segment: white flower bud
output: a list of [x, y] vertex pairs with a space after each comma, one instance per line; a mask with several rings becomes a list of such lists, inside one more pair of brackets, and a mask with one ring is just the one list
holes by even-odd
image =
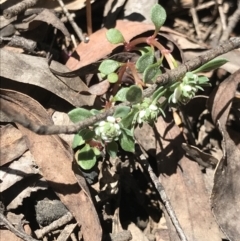
[[107, 121], [111, 123], [115, 123], [116, 121], [115, 117], [111, 116], [108, 116], [107, 119]]

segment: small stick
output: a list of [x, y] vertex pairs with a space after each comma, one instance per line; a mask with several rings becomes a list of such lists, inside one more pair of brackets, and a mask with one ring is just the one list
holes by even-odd
[[229, 19], [228, 25], [226, 29], [223, 33], [222, 38], [221, 36], [221, 41], [224, 41], [228, 39], [233, 29], [234, 29], [238, 22], [240, 18], [240, 0], [238, 0], [238, 7], [237, 9]]
[[21, 2], [19, 2], [19, 3], [12, 6], [7, 9], [6, 8], [3, 12], [3, 16], [8, 19], [12, 18], [12, 17], [16, 16], [20, 13], [25, 11], [27, 9], [34, 6], [35, 5], [36, 5], [39, 0], [25, 0]]
[[62, 0], [58, 0], [58, 2], [67, 18], [73, 28], [79, 39], [81, 41], [85, 42], [85, 39], [81, 30], [78, 26], [74, 20], [72, 16], [69, 12], [67, 8], [65, 6]]
[[150, 165], [145, 161], [147, 159], [143, 156], [145, 155], [143, 153], [140, 157], [140, 161], [142, 166], [146, 168], [147, 165], [147, 170], [151, 179], [155, 186], [161, 198], [163, 204], [174, 226], [178, 234], [181, 241], [188, 241], [188, 240], [180, 224], [172, 206], [169, 199], [168, 199], [167, 195], [163, 186], [160, 182], [158, 178], [153, 171]]
[[35, 231], [36, 236], [40, 239], [48, 233], [54, 230], [55, 230], [71, 221], [73, 218], [72, 214], [69, 212], [57, 220], [53, 222], [49, 225], [41, 229]]
[[191, 16], [192, 14], [193, 21], [197, 35], [200, 40], [202, 40], [201, 36], [201, 32], [199, 28], [199, 21], [197, 12], [195, 7], [192, 7], [190, 10]]
[[9, 230], [12, 232], [18, 237], [24, 240], [25, 241], [39, 241], [35, 239], [25, 233], [14, 227], [4, 215], [0, 212], [0, 220], [7, 228]]
[[92, 33], [92, 17], [91, 4], [90, 0], [86, 0], [86, 9], [87, 25], [87, 29], [88, 35], [89, 37]]

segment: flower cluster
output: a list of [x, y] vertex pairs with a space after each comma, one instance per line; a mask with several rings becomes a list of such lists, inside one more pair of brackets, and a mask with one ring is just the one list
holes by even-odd
[[181, 82], [178, 83], [178, 86], [174, 86], [174, 90], [173, 94], [169, 97], [169, 102], [171, 102], [175, 104], [179, 102], [184, 104], [186, 103], [195, 96], [198, 90], [202, 90], [204, 89], [200, 86], [207, 86], [210, 84], [206, 83], [210, 80], [207, 77], [203, 76], [199, 76], [191, 72], [187, 72]]
[[142, 124], [144, 122], [151, 123], [156, 120], [160, 112], [164, 115], [164, 114], [163, 110], [159, 107], [159, 104], [154, 104], [151, 99], [147, 98], [146, 97], [142, 103], [137, 105], [140, 111], [139, 111], [137, 116], [136, 121], [138, 124]]
[[112, 116], [108, 116], [106, 120], [107, 121], [101, 121], [95, 129], [95, 131], [96, 137], [100, 139], [105, 142], [109, 142], [116, 141], [118, 140], [120, 135], [121, 135], [121, 131], [120, 126], [117, 122], [116, 124], [116, 119]]

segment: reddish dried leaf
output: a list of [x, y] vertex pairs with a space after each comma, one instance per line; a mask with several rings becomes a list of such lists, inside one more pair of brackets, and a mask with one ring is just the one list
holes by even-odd
[[[106, 34], [107, 28], [102, 28], [96, 32], [91, 35], [89, 43], [82, 42], [76, 49], [76, 50], [73, 54], [69, 59], [66, 65], [69, 69], [74, 70], [95, 62], [105, 57], [113, 51], [118, 45], [115, 45], [108, 42], [106, 38]], [[150, 24], [146, 24], [137, 22], [129, 22], [118, 20], [115, 28], [121, 31], [126, 41], [128, 41], [134, 37], [145, 32], [150, 30], [154, 30], [154, 25]]]
[[1, 159], [0, 166], [1, 166], [14, 160], [15, 159], [19, 158], [28, 148], [26, 144], [25, 140], [20, 131], [16, 128], [9, 124], [4, 127], [0, 129], [0, 141], [1, 139], [0, 146], [0, 155]]
[[[63, 203], [73, 215], [81, 226], [81, 228], [85, 241], [99, 240], [100, 241], [102, 237], [102, 232], [98, 217], [94, 207], [88, 194], [87, 185], [80, 187], [72, 170], [72, 165], [73, 155], [71, 149], [68, 147], [64, 146], [59, 137], [54, 135], [48, 136], [44, 136], [38, 135], [19, 125], [18, 126], [21, 131], [27, 138], [29, 142], [29, 148], [37, 164], [41, 170], [43, 176], [59, 197]], [[7, 102], [3, 105], [11, 105], [10, 109], [14, 109], [19, 112], [27, 116], [33, 122], [37, 122], [45, 125], [49, 125], [53, 124], [44, 108], [31, 98], [18, 92], [2, 90], [1, 94], [5, 96], [1, 101]]]
[[[239, 180], [240, 168], [240, 164], [239, 160], [240, 156], [240, 151], [234, 141], [240, 138], [235, 138], [236, 133], [231, 131], [228, 133], [226, 129], [226, 124], [230, 109], [232, 105], [232, 101], [235, 95], [237, 87], [240, 82], [240, 70], [238, 70], [219, 85], [214, 94], [211, 95], [209, 105], [214, 122], [217, 123], [220, 130], [223, 136], [223, 140], [222, 144], [224, 155], [217, 167], [214, 178], [214, 184], [211, 199], [213, 210], [216, 220], [223, 231], [230, 240], [239, 240], [240, 234], [240, 211], [239, 207], [240, 193], [240, 184]], [[233, 141], [229, 135], [230, 132], [234, 140]]]

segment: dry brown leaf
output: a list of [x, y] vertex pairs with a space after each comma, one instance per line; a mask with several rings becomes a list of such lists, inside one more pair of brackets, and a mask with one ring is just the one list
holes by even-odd
[[[157, 152], [156, 156], [158, 164], [158, 169], [163, 175], [160, 176], [160, 180], [164, 187], [179, 221], [188, 240], [195, 241], [222, 241], [221, 236], [217, 225], [211, 212], [209, 200], [200, 169], [197, 163], [192, 162], [186, 157], [184, 155], [181, 145], [184, 141], [179, 128], [174, 124], [170, 117], [165, 121], [160, 117], [156, 125], [156, 131], [154, 132], [150, 126], [144, 125], [139, 131], [137, 138], [140, 143], [146, 151], [153, 150]], [[170, 235], [170, 240], [180, 240], [174, 228], [166, 212], [165, 214]], [[146, 142], [148, 146], [146, 150], [145, 146]]]
[[24, 178], [31, 175], [38, 174], [39, 172], [37, 168], [36, 169], [36, 164], [34, 163], [34, 159], [30, 152], [25, 152], [20, 159], [13, 162], [8, 166], [1, 167], [0, 172], [0, 179], [2, 180], [1, 187], [1, 191], [4, 191], [18, 182]]
[[[90, 191], [82, 189], [87, 187], [80, 187], [72, 170], [73, 156], [71, 149], [65, 146], [57, 135], [45, 136], [38, 135], [19, 125], [18, 124], [19, 130], [27, 137], [29, 144], [29, 149], [34, 157], [35, 160], [40, 169], [43, 176], [48, 182], [48, 183], [59, 197], [60, 199], [73, 215], [81, 227], [83, 235], [85, 241], [99, 240], [100, 241], [102, 237], [102, 232], [98, 217], [95, 209], [88, 194]], [[3, 90], [0, 93], [6, 97], [2, 101], [8, 102], [4, 104], [9, 105], [20, 113], [26, 115], [33, 122], [37, 122], [45, 125], [49, 125], [53, 124], [45, 109], [34, 100], [29, 97], [18, 92]]]
[[240, 70], [238, 70], [219, 85], [215, 92], [210, 96], [209, 107], [210, 108], [213, 120], [218, 126], [223, 136], [222, 146], [224, 155], [217, 167], [214, 178], [214, 184], [211, 199], [214, 214], [217, 222], [226, 235], [231, 241], [235, 241], [239, 240], [240, 234], [240, 211], [239, 207], [240, 203], [240, 184], [239, 180], [240, 168], [240, 164], [239, 160], [240, 156], [240, 150], [231, 138], [225, 126], [227, 121], [230, 109], [232, 105], [232, 101], [235, 95], [237, 87], [240, 82]]
[[93, 85], [90, 87], [89, 88], [89, 92], [92, 94], [101, 96], [102, 95], [106, 93], [110, 86], [110, 84], [108, 80], [103, 80], [105, 81], [102, 81], [97, 84]]
[[[1, 77], [26, 84], [30, 84], [41, 87], [53, 93], [62, 98], [70, 103], [74, 106], [93, 105], [95, 99], [95, 95], [85, 95], [77, 92], [79, 91], [88, 92], [88, 87], [83, 83], [79, 77], [69, 78], [61, 77], [57, 77], [53, 75], [49, 69], [48, 65], [46, 60], [42, 58], [22, 54], [18, 54], [8, 51], [1, 49], [0, 52], [1, 57], [0, 59], [1, 73]], [[52, 63], [54, 69], [58, 69], [59, 71], [66, 72], [66, 67], [54, 61]], [[2, 80], [1, 86], [3, 87], [9, 83], [5, 80]]]
[[28, 148], [25, 140], [20, 131], [16, 128], [9, 124], [0, 129], [0, 141], [1, 139], [0, 146], [0, 155], [1, 159], [0, 166], [4, 165], [20, 157]]

